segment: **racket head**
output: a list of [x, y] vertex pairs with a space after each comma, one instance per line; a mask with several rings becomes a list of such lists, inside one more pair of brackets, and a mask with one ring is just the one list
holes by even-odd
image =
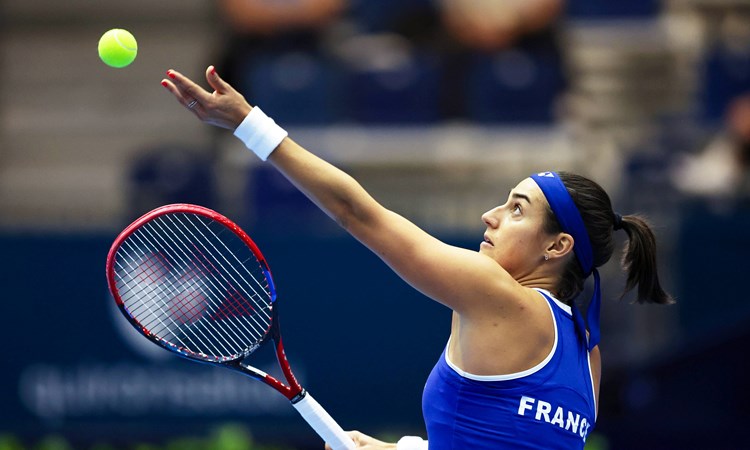
[[276, 291], [268, 264], [258, 247], [242, 229], [228, 218], [208, 208], [187, 204], [171, 204], [149, 211], [124, 229], [113, 242], [107, 257], [106, 272], [109, 288], [121, 312], [138, 331], [157, 345], [187, 358], [203, 362], [222, 363], [242, 360], [268, 339], [278, 337]]

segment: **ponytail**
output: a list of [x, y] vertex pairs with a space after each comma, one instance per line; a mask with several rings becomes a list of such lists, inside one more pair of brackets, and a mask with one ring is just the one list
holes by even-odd
[[628, 215], [621, 218], [620, 225], [628, 236], [628, 241], [624, 247], [621, 264], [627, 275], [626, 285], [622, 297], [637, 286], [637, 296], [636, 301], [641, 304], [645, 303], [668, 304], [675, 303], [674, 299], [662, 288], [658, 277], [656, 257], [656, 240], [654, 234], [649, 225], [643, 217], [636, 215]]
[[[645, 219], [637, 215], [621, 216], [613, 211], [611, 200], [603, 188], [593, 181], [580, 175], [564, 172], [557, 172], [575, 203], [584, 222], [593, 250], [594, 267], [598, 267], [606, 263], [614, 253], [615, 247], [614, 231], [622, 229], [627, 233], [629, 239], [624, 248], [621, 264], [627, 275], [626, 285], [621, 298], [637, 287], [637, 303], [673, 304], [674, 300], [661, 286], [658, 276], [656, 257], [656, 241], [653, 231]], [[557, 293], [560, 299], [570, 304], [583, 288], [585, 276], [577, 260], [572, 257], [557, 287]], [[550, 234], [562, 231], [553, 212], [549, 208], [544, 230]]]

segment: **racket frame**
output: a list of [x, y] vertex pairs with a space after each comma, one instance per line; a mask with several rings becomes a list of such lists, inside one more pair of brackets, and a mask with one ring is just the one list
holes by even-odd
[[[276, 290], [268, 263], [255, 242], [237, 225], [233, 221], [213, 210], [197, 205], [179, 203], [162, 206], [143, 215], [123, 230], [117, 237], [109, 250], [105, 269], [109, 288], [119, 309], [134, 328], [154, 343], [180, 356], [193, 361], [223, 366], [234, 370], [267, 384], [283, 395], [294, 404], [302, 400], [306, 393], [292, 372], [284, 349], [280, 331]], [[178, 346], [160, 338], [143, 326], [128, 312], [116, 286], [115, 273], [115, 257], [123, 242], [144, 225], [162, 216], [177, 213], [183, 213], [199, 215], [218, 222], [235, 234], [252, 252], [259, 262], [268, 282], [272, 305], [271, 312], [271, 327], [268, 333], [257, 343], [249, 347], [236, 358], [222, 360], [185, 351]], [[248, 356], [270, 340], [274, 341], [274, 350], [281, 369], [288, 385], [265, 372], [243, 362]]]

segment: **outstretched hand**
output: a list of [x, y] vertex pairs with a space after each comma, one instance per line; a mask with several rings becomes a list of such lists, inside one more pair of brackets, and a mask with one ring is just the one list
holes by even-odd
[[213, 66], [209, 66], [206, 71], [206, 79], [213, 92], [208, 91], [177, 71], [171, 69], [167, 71], [167, 77], [160, 83], [173, 94], [180, 104], [192, 112], [205, 123], [227, 129], [234, 130], [245, 118], [252, 108], [242, 95], [220, 77]]

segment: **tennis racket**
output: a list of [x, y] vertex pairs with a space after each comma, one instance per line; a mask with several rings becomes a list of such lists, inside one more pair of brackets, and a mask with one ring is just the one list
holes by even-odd
[[[191, 360], [218, 365], [238, 371], [270, 386], [289, 399], [294, 407], [318, 434], [335, 450], [356, 448], [353, 441], [322, 407], [299, 383], [292, 372], [283, 347], [278, 320], [278, 300], [268, 264], [257, 246], [241, 228], [219, 213], [203, 207], [186, 204], [174, 204], [158, 208], [146, 214], [124, 229], [113, 243], [107, 257], [106, 272], [109, 287], [119, 308], [131, 324], [143, 335], [161, 347]], [[276, 355], [287, 384], [246, 363], [247, 357], [261, 346], [273, 341]]]

